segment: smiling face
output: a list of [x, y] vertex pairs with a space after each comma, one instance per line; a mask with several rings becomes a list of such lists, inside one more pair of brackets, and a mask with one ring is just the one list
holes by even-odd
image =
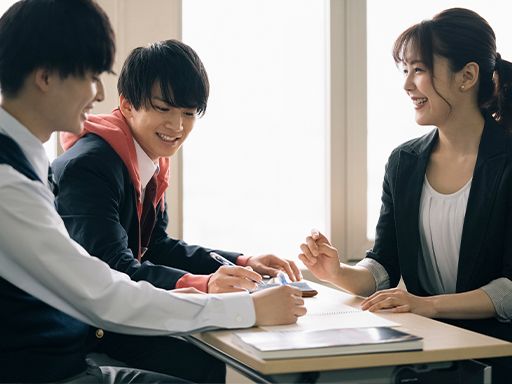
[[126, 119], [135, 139], [146, 153], [153, 161], [157, 161], [161, 157], [168, 157], [174, 155], [186, 139], [193, 128], [196, 117], [196, 108], [182, 108], [174, 107], [169, 104], [163, 99], [159, 83], [156, 81], [152, 88], [151, 102], [152, 106], [143, 106], [137, 110], [121, 95], [120, 98], [120, 108], [123, 115]]
[[402, 64], [403, 71], [405, 79], [404, 88], [407, 94], [411, 99], [414, 105], [416, 122], [420, 125], [434, 125], [438, 127], [443, 125], [449, 120], [454, 118], [457, 112], [458, 99], [460, 94], [456, 77], [457, 73], [452, 72], [449, 61], [445, 58], [435, 55], [433, 62], [434, 73], [419, 59], [417, 55], [410, 53]]
[[101, 102], [104, 98], [104, 91], [102, 83], [98, 75], [88, 71], [83, 76], [69, 75], [65, 77], [61, 77], [58, 73], [53, 72], [50, 76], [51, 78], [48, 90], [49, 97], [47, 99], [51, 105], [48, 111], [54, 111], [48, 117], [52, 131], [66, 131], [78, 134], [81, 132], [88, 113], [92, 110], [95, 102]]

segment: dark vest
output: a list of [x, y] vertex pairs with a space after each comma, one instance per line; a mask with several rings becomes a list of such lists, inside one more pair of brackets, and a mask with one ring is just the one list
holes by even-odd
[[[86, 369], [85, 358], [87, 351], [86, 341], [89, 329], [88, 325], [63, 313], [13, 285], [4, 279], [0, 277], [0, 382], [48, 382], [60, 380], [78, 374]], [[33, 168], [17, 144], [7, 136], [0, 134], [0, 164], [7, 164], [30, 179], [40, 181]], [[19, 257], [30, 257], [30, 255], [19, 255]]]

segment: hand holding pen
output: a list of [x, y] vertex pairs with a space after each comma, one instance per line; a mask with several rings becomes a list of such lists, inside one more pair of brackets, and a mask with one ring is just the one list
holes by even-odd
[[211, 252], [210, 257], [222, 265], [214, 274], [212, 274], [208, 282], [208, 293], [218, 293], [242, 291], [254, 291], [262, 281], [261, 275], [249, 268], [238, 266], [215, 252]]

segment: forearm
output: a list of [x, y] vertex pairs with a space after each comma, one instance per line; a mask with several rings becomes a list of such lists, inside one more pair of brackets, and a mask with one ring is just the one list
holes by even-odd
[[337, 275], [333, 277], [331, 283], [342, 289], [359, 296], [367, 296], [376, 291], [376, 282], [374, 276], [367, 268], [359, 266], [350, 266], [343, 263]]
[[[156, 288], [145, 282], [136, 283], [130, 280], [127, 275], [112, 270], [103, 262], [87, 254], [84, 249], [70, 239], [62, 221], [55, 211], [49, 193], [42, 184], [35, 186], [20, 177], [0, 181], [0, 195], [4, 204], [0, 205], [0, 217], [10, 219], [0, 221], [0, 276], [31, 295], [80, 320], [116, 332], [139, 334], [163, 334], [196, 330], [208, 326], [240, 327], [253, 325], [255, 320], [252, 300], [248, 294], [234, 294], [230, 296], [175, 294]], [[31, 241], [19, 241], [21, 235]]]
[[453, 294], [438, 295], [424, 298], [432, 309], [432, 318], [459, 319], [481, 319], [494, 317], [496, 313], [492, 300], [483, 289], [477, 289], [471, 291]]

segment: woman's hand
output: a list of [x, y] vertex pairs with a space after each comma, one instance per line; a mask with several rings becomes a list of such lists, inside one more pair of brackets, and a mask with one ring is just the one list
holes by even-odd
[[298, 257], [312, 273], [320, 280], [334, 283], [341, 271], [341, 267], [339, 259], [339, 255], [337, 249], [331, 245], [328, 239], [324, 235], [314, 229], [309, 237], [306, 238], [306, 242], [300, 245], [300, 248], [302, 252]]
[[413, 295], [403, 289], [393, 288], [379, 291], [366, 298], [361, 304], [361, 309], [373, 312], [381, 310], [389, 310], [396, 313], [410, 312], [430, 318], [435, 317], [435, 310], [432, 302], [429, 297], [422, 297]]

